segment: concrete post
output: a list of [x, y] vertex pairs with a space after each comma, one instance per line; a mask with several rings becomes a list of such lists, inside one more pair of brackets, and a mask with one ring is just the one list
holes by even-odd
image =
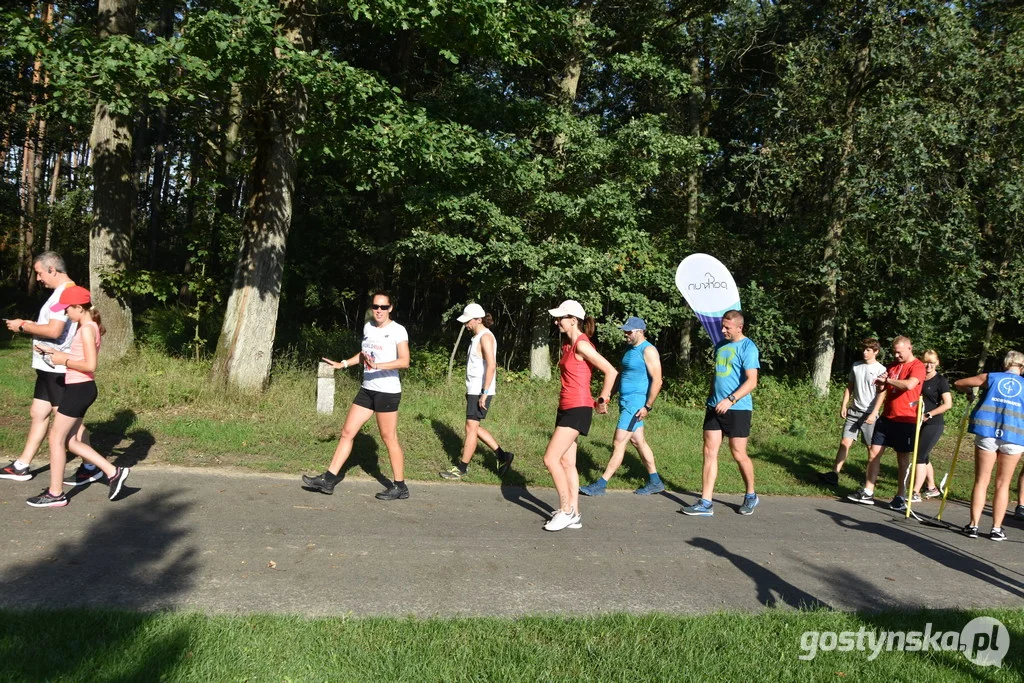
[[334, 368], [330, 364], [321, 361], [318, 366], [317, 383], [317, 413], [322, 414], [333, 414], [335, 397], [335, 389]]

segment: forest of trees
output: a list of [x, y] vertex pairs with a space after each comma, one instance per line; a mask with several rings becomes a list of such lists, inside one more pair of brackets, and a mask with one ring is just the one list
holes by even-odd
[[1024, 10], [1016, 0], [934, 1], [572, 0], [11, 0], [0, 13], [0, 263], [4, 316], [39, 299], [31, 274], [32, 255], [49, 248], [65, 255], [72, 277], [92, 288], [108, 330], [104, 354], [118, 357], [141, 340], [177, 353], [212, 357], [213, 380], [243, 389], [259, 389], [269, 378], [274, 353], [311, 340], [351, 341], [363, 322], [368, 293], [381, 287], [395, 294], [395, 318], [409, 327], [413, 345], [450, 346], [457, 329], [452, 314], [474, 300], [495, 313], [503, 366], [544, 376], [555, 339], [547, 308], [574, 297], [598, 318], [603, 340], [618, 340], [613, 325], [631, 314], [646, 318], [671, 368], [704, 359], [709, 343], [672, 283], [676, 263], [695, 250], [714, 254], [733, 271], [766, 365], [772, 372], [810, 379], [821, 389], [844, 372], [860, 337], [906, 334], [966, 369], [1022, 340], [1024, 170]]

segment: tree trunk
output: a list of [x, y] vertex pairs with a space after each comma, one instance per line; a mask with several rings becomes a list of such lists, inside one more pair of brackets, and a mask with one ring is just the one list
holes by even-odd
[[812, 371], [812, 384], [819, 395], [824, 396], [828, 395], [835, 352], [835, 330], [838, 313], [839, 250], [845, 225], [846, 210], [848, 197], [846, 183], [850, 169], [850, 160], [855, 150], [854, 132], [857, 108], [865, 86], [870, 67], [870, 31], [863, 29], [856, 34], [859, 42], [848, 84], [840, 148], [837, 152], [836, 167], [832, 181], [823, 199], [823, 206], [829, 219], [826, 231], [822, 262], [825, 269], [819, 292], [815, 326]]
[[[531, 336], [530, 367], [530, 377], [534, 379], [550, 380], [551, 376], [549, 339], [550, 329], [550, 321], [546, 306], [534, 309]], [[582, 72], [582, 54], [575, 50], [569, 57], [562, 73], [555, 77], [556, 96], [560, 105], [567, 111], [571, 109], [576, 99], [580, 79]], [[579, 3], [574, 19], [574, 28], [578, 34], [582, 34], [584, 27], [590, 22], [592, 3], [588, 1]], [[558, 131], [552, 141], [552, 153], [557, 160], [564, 155], [567, 138], [564, 132]]]
[[[251, 194], [243, 223], [242, 240], [233, 285], [215, 355], [211, 376], [218, 383], [244, 391], [257, 391], [264, 387], [269, 376], [283, 272], [287, 234], [290, 227], [298, 145], [297, 131], [304, 123], [307, 110], [307, 93], [300, 84], [279, 87], [267, 97], [259, 114], [256, 156], [251, 176]], [[310, 19], [305, 0], [281, 0], [284, 24], [278, 28], [292, 45], [302, 48], [310, 31]]]
[[[94, 183], [93, 213], [94, 221], [90, 237], [89, 275], [94, 305], [101, 311], [106, 330], [103, 358], [115, 360], [125, 355], [134, 342], [132, 312], [128, 302], [110, 291], [103, 283], [103, 272], [126, 269], [130, 263], [133, 208], [135, 204], [135, 184], [132, 175], [132, 147], [131, 118], [112, 113], [104, 102], [96, 104], [92, 133], [90, 137]], [[131, 35], [134, 31], [137, 0], [99, 0], [99, 36], [101, 40], [114, 35]]]
[[51, 243], [54, 211], [56, 206], [62, 162], [62, 154], [59, 150], [55, 157], [51, 178], [48, 201], [48, 209], [44, 243], [44, 251], [51, 251]]
[[[154, 269], [158, 261], [158, 248], [162, 225], [162, 192], [166, 162], [166, 148], [168, 137], [168, 107], [165, 103], [160, 105], [156, 114], [156, 124], [154, 132], [153, 146], [152, 179], [150, 188], [149, 213], [147, 237], [147, 260], [149, 268]], [[169, 40], [173, 35], [174, 2], [163, 2], [157, 34]]]
[[547, 381], [551, 379], [551, 361], [549, 345], [551, 326], [551, 319], [547, 310], [538, 310], [535, 314], [532, 326], [530, 360], [530, 379], [539, 379]]
[[217, 172], [218, 184], [216, 200], [216, 216], [210, 234], [208, 261], [213, 272], [221, 272], [221, 236], [236, 214], [236, 199], [238, 184], [234, 170], [234, 166], [236, 162], [242, 112], [242, 95], [240, 86], [233, 82], [231, 86], [231, 95], [226, 108], [227, 114], [221, 137], [221, 146]]
[[[689, 252], [694, 249], [699, 226], [700, 212], [701, 170], [699, 166], [694, 166], [686, 176], [685, 187], [686, 242], [685, 251]], [[710, 101], [706, 94], [705, 89], [701, 88], [690, 93], [687, 99], [687, 134], [691, 137], [702, 137], [705, 108]], [[689, 365], [692, 356], [694, 320], [691, 316], [682, 323], [679, 349], [681, 363], [684, 367]], [[691, 79], [691, 85], [704, 82], [699, 52], [695, 49], [688, 57], [689, 72]]]

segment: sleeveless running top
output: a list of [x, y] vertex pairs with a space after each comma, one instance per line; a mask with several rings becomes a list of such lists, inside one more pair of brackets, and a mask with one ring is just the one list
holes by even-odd
[[559, 410], [564, 410], [581, 407], [593, 407], [594, 403], [590, 390], [591, 376], [591, 367], [585, 360], [577, 360], [575, 356], [576, 346], [582, 341], [590, 341], [585, 334], [581, 334], [573, 345], [563, 344], [559, 365], [561, 372], [561, 389], [559, 401]]
[[646, 398], [650, 385], [650, 379], [644, 357], [645, 348], [653, 346], [649, 341], [645, 340], [639, 344], [628, 349], [623, 356], [622, 361], [623, 370], [620, 376], [620, 393], [623, 398], [629, 395], [642, 395]]
[[[495, 336], [489, 329], [485, 328], [471, 339], [467, 358], [466, 385], [468, 395], [478, 395], [482, 393], [488, 395], [494, 395], [496, 388], [496, 372], [488, 387], [484, 388], [483, 383], [486, 371], [486, 362], [480, 350], [482, 338], [486, 335]], [[497, 349], [495, 340], [495, 358]]]
[[[72, 340], [68, 354], [73, 360], [84, 360], [85, 356], [84, 351], [84, 341], [82, 335], [82, 328], [86, 326], [91, 328], [95, 337], [95, 345], [98, 354], [101, 344], [101, 337], [98, 324], [94, 322], [87, 322], [77, 330]], [[95, 373], [93, 372], [87, 373], [67, 367], [65, 380], [66, 384], [74, 384], [94, 381]]]

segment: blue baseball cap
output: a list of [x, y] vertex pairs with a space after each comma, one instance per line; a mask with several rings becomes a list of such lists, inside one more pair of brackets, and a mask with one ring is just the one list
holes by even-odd
[[641, 318], [633, 316], [627, 319], [627, 321], [618, 329], [628, 332], [636, 330], [646, 330], [647, 328], [645, 321]]

